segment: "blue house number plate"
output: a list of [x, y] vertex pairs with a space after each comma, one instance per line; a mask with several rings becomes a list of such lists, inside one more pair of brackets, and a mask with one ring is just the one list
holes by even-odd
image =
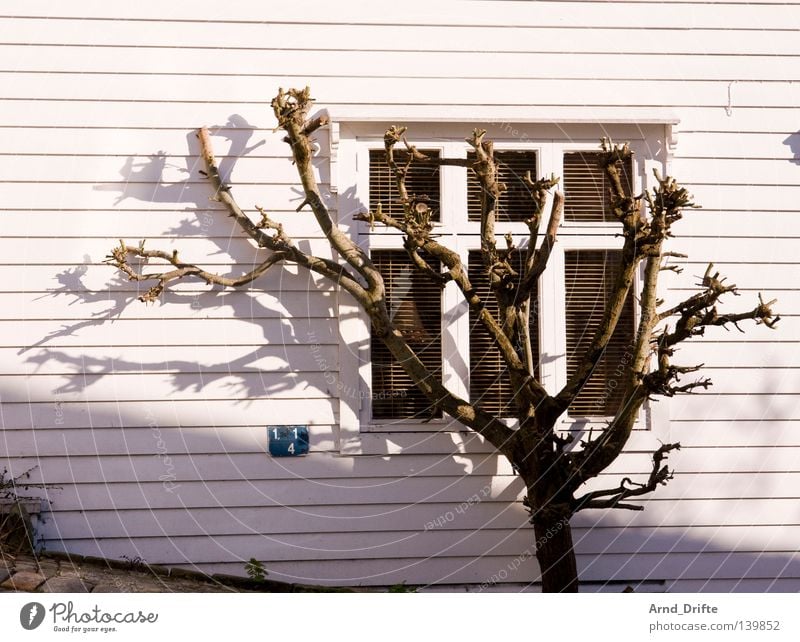
[[267, 426], [269, 454], [276, 457], [281, 457], [306, 455], [309, 450], [309, 435], [308, 426], [292, 425], [285, 425], [281, 426]]

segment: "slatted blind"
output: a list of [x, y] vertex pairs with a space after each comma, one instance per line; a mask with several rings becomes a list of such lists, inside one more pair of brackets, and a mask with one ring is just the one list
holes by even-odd
[[[566, 221], [589, 222], [600, 222], [615, 221], [610, 206], [609, 181], [605, 171], [599, 164], [600, 152], [570, 152], [563, 155], [563, 184], [565, 199], [564, 217]], [[630, 159], [622, 164], [623, 187], [629, 195], [632, 189], [632, 164]]]
[[[369, 155], [370, 162], [369, 181], [370, 207], [375, 208], [381, 202], [383, 212], [399, 217], [403, 217], [403, 207], [400, 201], [394, 177], [391, 172], [386, 161], [384, 150], [370, 150]], [[418, 163], [413, 163], [406, 178], [406, 187], [410, 197], [426, 195], [428, 199], [428, 205], [433, 211], [432, 220], [438, 221], [440, 208], [440, 174], [438, 166], [426, 165]], [[395, 159], [398, 164], [403, 165], [408, 159], [408, 153], [403, 150], [395, 150]], [[439, 150], [419, 150], [430, 157], [439, 158]]]
[[[532, 203], [530, 195], [530, 189], [523, 181], [526, 172], [530, 171], [533, 178], [537, 177], [537, 156], [535, 151], [513, 151], [504, 150], [494, 152], [498, 167], [498, 179], [506, 185], [507, 190], [501, 194], [498, 205], [497, 220], [501, 222], [521, 222], [530, 217], [532, 212]], [[468, 173], [468, 221], [480, 221], [481, 215], [480, 197], [482, 188], [471, 169]], [[468, 160], [475, 161], [475, 153], [468, 153]]]
[[[372, 250], [372, 260], [384, 278], [390, 317], [420, 359], [434, 376], [441, 378], [442, 357], [441, 344], [441, 288], [417, 270], [404, 250]], [[441, 416], [441, 412], [432, 408], [428, 400], [411, 380], [380, 339], [373, 336], [371, 342], [372, 372], [372, 413], [374, 419], [402, 419], [411, 418], [424, 419]], [[438, 270], [440, 263], [431, 257], [425, 256], [430, 266]]]
[[[508, 379], [507, 369], [499, 351], [488, 332], [479, 320], [476, 312], [470, 309], [470, 400], [481, 408], [497, 416], [506, 417], [516, 416], [516, 407], [514, 401], [514, 392]], [[489, 280], [484, 267], [480, 250], [474, 250], [469, 253], [468, 274], [470, 281], [487, 309], [499, 320], [497, 302], [490, 289]], [[535, 288], [531, 298], [530, 331], [533, 355], [537, 363], [535, 374], [538, 378], [539, 337], [538, 328], [538, 296]], [[521, 274], [521, 259], [518, 254], [515, 269]]]
[[[565, 252], [566, 324], [567, 373], [569, 378], [574, 373], [581, 358], [590, 344], [602, 319], [606, 302], [618, 276], [620, 268], [620, 252], [616, 250], [574, 250]], [[634, 337], [634, 305], [632, 292], [629, 292], [622, 315], [604, 355], [595, 368], [594, 372], [569, 409], [568, 414], [573, 417], [606, 416], [615, 414], [622, 400], [623, 384], [622, 373], [626, 359], [625, 354]]]

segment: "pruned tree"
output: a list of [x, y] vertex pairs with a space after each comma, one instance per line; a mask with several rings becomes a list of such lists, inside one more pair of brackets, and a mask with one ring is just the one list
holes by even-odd
[[[672, 178], [656, 175], [657, 185], [652, 192], [636, 195], [627, 192], [619, 170], [632, 154], [628, 145], [601, 141], [600, 163], [609, 180], [611, 209], [622, 230], [619, 274], [606, 301], [601, 323], [564, 387], [550, 392], [537, 379], [529, 329], [532, 288], [546, 269], [558, 235], [565, 199], [557, 190], [550, 196], [560, 179], [524, 177], [530, 193], [529, 237], [519, 248], [510, 234], [497, 238], [498, 200], [506, 187], [500, 180], [493, 145], [483, 130], [475, 129], [466, 141], [474, 151], [473, 159], [434, 158], [420, 151], [406, 139], [406, 127], [391, 126], [384, 135], [385, 157], [402, 204], [402, 216], [387, 215], [380, 203], [355, 218], [402, 232], [406, 252], [419, 272], [442, 287], [453, 282], [499, 350], [515, 393], [516, 424], [512, 425], [452, 392], [428, 369], [389, 315], [384, 278], [367, 253], [335, 223], [322, 197], [312, 167], [314, 132], [328, 123], [325, 115], [309, 118], [311, 103], [310, 89], [279, 91], [271, 104], [298, 172], [305, 199], [297, 211], [309, 208], [337, 258], [321, 258], [302, 251], [264, 209], [258, 208], [260, 220], [254, 221], [240, 208], [219, 172], [207, 129], [198, 132], [206, 174], [217, 199], [258, 247], [269, 252], [261, 264], [239, 276], [221, 276], [181, 260], [179, 254], [119, 243], [107, 260], [134, 281], [155, 282], [139, 299], [153, 303], [171, 283], [191, 276], [224, 288], [248, 285], [276, 265], [294, 263], [329, 279], [350, 294], [370, 319], [373, 330], [432, 406], [479, 434], [510, 462], [526, 485], [525, 505], [530, 512], [544, 592], [569, 592], [578, 590], [578, 576], [569, 520], [579, 511], [589, 509], [643, 509], [629, 500], [650, 493], [673, 478], [665, 459], [681, 444], [664, 444], [653, 453], [651, 474], [639, 482], [626, 478], [613, 488], [580, 492], [584, 485], [610, 466], [624, 449], [644, 401], [706, 388], [712, 383], [705, 377], [684, 383], [683, 378], [701, 369], [699, 365], [677, 365], [672, 362], [677, 345], [702, 334], [710, 327], [750, 321], [773, 328], [778, 320], [770, 300], [740, 313], [723, 313], [717, 307], [724, 294], [737, 294], [737, 290], [709, 266], [696, 294], [666, 310], [657, 293], [660, 273], [680, 269], [664, 261], [678, 255], [663, 248], [685, 209], [694, 207], [691, 195]], [[492, 314], [474, 288], [458, 253], [436, 240], [431, 209], [426, 195], [410, 193], [405, 180], [413, 166], [460, 165], [472, 172], [480, 184], [480, 251], [498, 313]], [[625, 359], [621, 401], [613, 419], [595, 434], [581, 438], [556, 430], [557, 422], [587, 382], [606, 350], [640, 269], [639, 313], [635, 336]], [[157, 269], [144, 267], [157, 260]]]

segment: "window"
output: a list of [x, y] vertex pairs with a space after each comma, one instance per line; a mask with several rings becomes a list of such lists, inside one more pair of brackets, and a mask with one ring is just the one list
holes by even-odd
[[[620, 256], [619, 225], [609, 211], [608, 182], [596, 161], [599, 138], [608, 131], [599, 127], [595, 135], [566, 137], [560, 127], [539, 126], [546, 135], [521, 141], [504, 139], [501, 126], [487, 134], [494, 140], [501, 181], [508, 187], [499, 200], [497, 230], [499, 246], [505, 233], [511, 232], [518, 246], [525, 247], [530, 203], [523, 177], [529, 170], [533, 177], [560, 175], [566, 200], [559, 241], [531, 300], [530, 330], [537, 376], [551, 394], [560, 390], [574, 370], [601, 319], [607, 295], [618, 275]], [[452, 282], [443, 289], [414, 270], [402, 246], [402, 235], [396, 231], [359, 224], [357, 234], [385, 277], [391, 314], [429, 369], [451, 390], [490, 412], [512, 419], [515, 412], [513, 393], [499, 352]], [[472, 281], [488, 308], [496, 310], [480, 254], [479, 214], [480, 186], [464, 167], [448, 166], [434, 168], [417, 165], [408, 178], [409, 193], [426, 195], [436, 215], [435, 233], [445, 245], [459, 253]], [[380, 341], [369, 336], [370, 355], [362, 355], [359, 368], [363, 384], [370, 390], [361, 408], [361, 428], [381, 430], [381, 424], [420, 430], [423, 422], [451, 420], [431, 410], [427, 401], [406, 376]], [[630, 295], [610, 345], [594, 373], [563, 419], [564, 424], [606, 421], [620, 403], [619, 366], [635, 334], [636, 298]], [[364, 124], [361, 134], [353, 137], [353, 171], [360, 211], [381, 204], [385, 212], [402, 213], [384, 157], [381, 129]], [[471, 127], [444, 126], [452, 135], [442, 139], [442, 128], [410, 127], [409, 139], [429, 156], [470, 159], [470, 149], [461, 136]], [[644, 168], [650, 149], [641, 139], [648, 127], [629, 127], [623, 132], [610, 134], [617, 140], [630, 140], [635, 153], [634, 161], [621, 168], [625, 187], [637, 193], [643, 188]]]

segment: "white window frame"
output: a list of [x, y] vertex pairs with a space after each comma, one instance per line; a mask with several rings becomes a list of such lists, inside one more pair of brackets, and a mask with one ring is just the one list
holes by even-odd
[[[669, 129], [662, 124], [574, 125], [522, 124], [514, 129], [542, 134], [521, 140], [502, 135], [508, 128], [505, 122], [500, 126], [484, 125], [497, 150], [535, 150], [537, 154], [537, 176], [563, 176], [563, 153], [570, 151], [598, 151], [600, 135], [610, 135], [614, 140], [630, 142], [633, 152], [633, 188], [637, 194], [653, 185], [652, 168], [667, 172]], [[621, 249], [620, 225], [616, 222], [598, 223], [562, 221], [557, 243], [539, 285], [541, 378], [549, 393], [554, 395], [566, 382], [566, 334], [563, 318], [565, 307], [564, 259], [566, 251], [578, 249]], [[369, 149], [383, 149], [383, 134], [389, 123], [353, 123], [337, 128], [336, 171], [339, 187], [339, 223], [365, 250], [402, 248], [402, 233], [377, 227], [371, 232], [366, 223], [353, 221], [352, 215], [367, 210], [369, 201]], [[350, 432], [364, 433], [449, 431], [458, 432], [469, 430], [448, 416], [423, 423], [417, 420], [376, 420], [371, 417], [371, 362], [369, 358], [370, 328], [367, 316], [350, 301], [340, 305], [340, 328], [342, 345], [341, 376], [348, 377], [348, 372], [358, 379], [360, 392], [354, 406], [350, 407]], [[457, 395], [469, 400], [469, 310], [455, 284], [449, 282], [442, 294], [442, 382]], [[459, 253], [466, 266], [469, 250], [479, 248], [479, 223], [467, 221], [466, 167], [441, 166], [441, 213], [435, 229], [442, 243]], [[469, 148], [462, 138], [475, 124], [426, 124], [409, 127], [409, 139], [420, 149], [438, 149], [444, 158], [466, 158]], [[659, 428], [658, 434], [665, 434], [668, 418], [667, 403], [646, 404], [636, 423], [636, 430]], [[560, 430], [599, 428], [609, 417], [571, 418], [565, 413], [557, 425]], [[510, 230], [519, 244], [527, 240], [528, 232], [524, 223], [500, 223], [498, 227], [498, 243], [504, 244], [503, 235]], [[347, 431], [347, 423], [343, 415], [342, 431]], [[638, 301], [634, 315], [638, 320]]]

